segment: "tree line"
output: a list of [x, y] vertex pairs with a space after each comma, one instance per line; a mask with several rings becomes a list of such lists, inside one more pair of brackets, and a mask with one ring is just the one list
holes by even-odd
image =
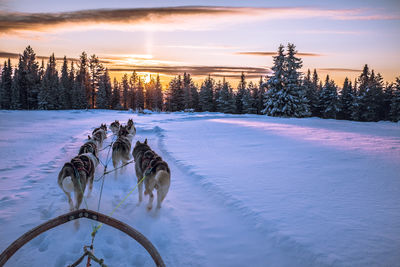
[[341, 119], [363, 121], [400, 120], [400, 77], [396, 78], [396, 82], [384, 84], [382, 76], [369, 69], [368, 65], [365, 65], [361, 74], [353, 83], [346, 77], [342, 89], [327, 75], [323, 82], [314, 68], [312, 75], [310, 69], [305, 75], [300, 72], [302, 60], [296, 56], [295, 44], [288, 44], [286, 51], [283, 45], [279, 46], [277, 55], [273, 57], [272, 75], [260, 78], [259, 82], [247, 82], [243, 72], [236, 90], [225, 79], [217, 81], [209, 75], [198, 87], [188, 72], [177, 76], [170, 81], [167, 88], [163, 91], [159, 76], [152, 77], [147, 84], [135, 71], [131, 75], [125, 74], [120, 82], [115, 79], [111, 82], [109, 73], [96, 55], [89, 56], [84, 51], [77, 62], [71, 61], [70, 66], [65, 56], [59, 74], [54, 53], [50, 57], [45, 67], [43, 59], [41, 65], [36, 61], [36, 55], [29, 45], [20, 56], [17, 66], [13, 69], [9, 58], [4, 64], [1, 73], [0, 96], [0, 108], [5, 109], [42, 109], [46, 110], [61, 109], [85, 109], [89, 108], [110, 109], [126, 109], [139, 110], [148, 109], [158, 111], [180, 111], [185, 110], [219, 112], [237, 114], [266, 114], [271, 116], [292, 117], [305, 117], [314, 116], [325, 118]]

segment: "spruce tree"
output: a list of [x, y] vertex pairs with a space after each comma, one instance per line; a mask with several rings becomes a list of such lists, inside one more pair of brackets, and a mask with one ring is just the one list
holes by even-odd
[[9, 109], [11, 108], [12, 90], [12, 68], [10, 58], [7, 59], [9, 60], [4, 62], [4, 66], [2, 70], [1, 79], [1, 88], [0, 86], [1, 92], [1, 108], [4, 109]]
[[162, 111], [163, 107], [163, 99], [162, 86], [161, 84], [159, 75], [158, 74], [156, 78], [155, 89], [154, 106], [154, 110], [158, 111]]
[[234, 113], [236, 110], [235, 99], [234, 101], [232, 90], [233, 92], [233, 90], [230, 84], [223, 78], [222, 88], [220, 92], [219, 97], [217, 100], [217, 109], [219, 112], [228, 113]]
[[128, 80], [128, 75], [125, 73], [122, 78], [122, 104], [124, 109], [128, 109], [129, 94], [128, 96], [128, 94], [130, 90]]
[[199, 95], [199, 105], [201, 109], [201, 111], [214, 111], [213, 108], [214, 107], [213, 102], [213, 93], [215, 85], [215, 80], [209, 75], [204, 81], [202, 84]]
[[112, 97], [111, 104], [111, 108], [114, 109], [122, 109], [122, 108], [120, 100], [120, 91], [119, 84], [116, 78], [114, 76], [113, 86]]
[[264, 98], [266, 86], [267, 86], [265, 82], [264, 84], [263, 77], [261, 76], [259, 81], [258, 88], [258, 93], [256, 98], [257, 108], [257, 114], [262, 114], [262, 110], [264, 109]]
[[[77, 85], [75, 85], [75, 90], [79, 95], [80, 99], [78, 100], [80, 108], [89, 108], [90, 106], [91, 94], [92, 93], [91, 89], [89, 71], [88, 69], [89, 65], [89, 61], [85, 52], [82, 52], [79, 62], [78, 67], [78, 71], [76, 77], [76, 81]], [[81, 96], [82, 92], [80, 91], [83, 91], [85, 95], [86, 100], [81, 99]]]
[[111, 94], [112, 87], [111, 86], [111, 82], [107, 68], [100, 78], [99, 82], [99, 86], [96, 99], [96, 108], [101, 109], [106, 109], [110, 108], [110, 101], [109, 101]]
[[60, 106], [58, 101], [59, 91], [58, 93], [59, 85], [59, 81], [55, 57], [53, 53], [49, 59], [45, 73], [42, 82], [41, 87], [38, 98], [38, 105], [39, 109], [46, 109], [44, 110], [53, 109], [58, 109]]
[[322, 118], [332, 118], [336, 119], [336, 117], [340, 110], [338, 104], [337, 87], [334, 82], [334, 81], [329, 79], [329, 75], [327, 75], [326, 79], [325, 84], [322, 88], [319, 99], [320, 99], [320, 103], [319, 105]]
[[91, 100], [90, 104], [91, 108], [95, 108], [96, 97], [96, 93], [98, 89], [99, 85], [99, 82], [103, 74], [104, 70], [104, 68], [97, 56], [94, 53], [90, 58], [89, 62], [90, 78], [90, 92], [91, 90], [90, 96], [90, 100]]
[[69, 78], [69, 74], [66, 55], [65, 57], [64, 55], [63, 63], [61, 71], [60, 86], [60, 94], [59, 96], [60, 108], [65, 109], [69, 109], [72, 107], [71, 100], [71, 88]]
[[138, 81], [136, 95], [136, 106], [139, 111], [144, 109], [144, 88], [142, 79], [139, 76]]
[[396, 78], [396, 81], [393, 87], [393, 93], [389, 116], [391, 121], [397, 122], [400, 121], [400, 76]]
[[383, 93], [383, 108], [382, 106], [383, 112], [383, 120], [390, 120], [390, 111], [391, 107], [392, 99], [394, 95], [393, 90], [394, 84], [386, 84], [385, 89]]
[[285, 116], [286, 114], [283, 109], [285, 105], [287, 97], [287, 93], [285, 89], [284, 91], [285, 85], [284, 77], [285, 67], [284, 68], [285, 61], [284, 50], [284, 46], [281, 44], [278, 49], [278, 55], [273, 57], [273, 65], [272, 67], [273, 75], [269, 77], [267, 82], [268, 90], [265, 95], [265, 99], [264, 103], [265, 109], [261, 112], [270, 116]]
[[193, 107], [192, 90], [193, 82], [191, 77], [190, 74], [189, 74], [185, 72], [183, 78], [183, 85], [184, 105], [184, 109], [192, 109]]
[[128, 102], [129, 108], [133, 109], [131, 110], [135, 110], [137, 109], [136, 104], [136, 97], [137, 85], [139, 77], [138, 76], [135, 70], [130, 77], [129, 82], [130, 93], [129, 91], [129, 98], [130, 98]]
[[236, 111], [236, 113], [241, 114], [244, 112], [243, 107], [243, 98], [246, 92], [246, 82], [244, 72], [242, 72], [240, 80], [235, 97]]
[[257, 112], [255, 96], [258, 94], [258, 87], [252, 82], [250, 82], [247, 89], [245, 90], [243, 95], [242, 102], [243, 113], [252, 114], [256, 114]]
[[341, 119], [350, 120], [352, 115], [352, 107], [354, 99], [353, 91], [351, 81], [346, 77], [344, 82], [343, 87], [340, 93], [339, 100], [340, 113], [338, 114], [338, 118]]

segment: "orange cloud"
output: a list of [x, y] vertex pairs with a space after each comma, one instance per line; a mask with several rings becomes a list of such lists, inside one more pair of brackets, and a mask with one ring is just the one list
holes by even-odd
[[36, 31], [40, 32], [62, 28], [64, 30], [89, 29], [93, 28], [98, 29], [110, 29], [127, 31], [132, 30], [144, 29], [158, 31], [185, 30], [195, 30], [214, 29], [218, 25], [222, 27], [229, 25], [240, 23], [244, 21], [265, 20], [319, 18], [338, 20], [396, 20], [400, 19], [399, 15], [376, 14], [374, 10], [356, 9], [326, 9], [295, 7], [281, 8], [260, 8], [238, 7], [194, 6], [183, 6], [177, 7], [134, 8], [126, 9], [107, 9], [85, 10], [70, 12], [46, 13], [33, 13], [11, 12], [0, 11], [0, 33], [15, 34], [22, 31]]
[[[245, 55], [263, 56], [276, 56], [277, 54], [277, 52], [265, 51], [258, 51], [256, 52], [237, 52], [234, 54]], [[309, 53], [299, 52], [295, 55], [306, 57], [315, 57], [322, 56], [321, 54], [313, 53]]]

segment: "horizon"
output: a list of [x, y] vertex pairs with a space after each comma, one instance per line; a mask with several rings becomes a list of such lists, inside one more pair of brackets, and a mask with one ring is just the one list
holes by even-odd
[[386, 82], [393, 82], [400, 73], [400, 54], [396, 45], [400, 40], [400, 4], [395, 1], [386, 1], [378, 3], [367, 1], [325, 3], [297, 1], [293, 0], [277, 4], [271, 1], [237, 1], [233, 4], [226, 1], [204, 1], [200, 3], [192, 1], [171, 1], [167, 6], [161, 1], [140, 1], [133, 4], [128, 1], [109, 3], [105, 1], [87, 1], [83, 3], [74, 0], [67, 3], [46, 0], [33, 3], [25, 0], [15, 1], [0, 1], [1, 40], [0, 51], [1, 65], [8, 56], [21, 53], [30, 44], [38, 57], [48, 57], [53, 53], [58, 57], [77, 58], [84, 50], [89, 55], [96, 54], [110, 71], [110, 76], [119, 78], [136, 70], [142, 77], [159, 74], [164, 88], [173, 77], [185, 72], [190, 73], [196, 83], [200, 83], [209, 74], [217, 80], [225, 76], [235, 87], [243, 70], [248, 81], [257, 81], [268, 74], [272, 65], [272, 58], [280, 44], [294, 43], [303, 62], [302, 73], [316, 69], [322, 81], [327, 74], [341, 87], [346, 76], [352, 81], [359, 76], [364, 65], [368, 64], [377, 73], [381, 73]]

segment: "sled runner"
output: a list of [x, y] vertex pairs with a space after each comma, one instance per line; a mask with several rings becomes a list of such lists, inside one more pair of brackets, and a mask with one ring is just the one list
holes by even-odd
[[[143, 235], [139, 232], [125, 223], [103, 214], [91, 210], [83, 209], [70, 212], [50, 220], [32, 229], [24, 234], [16, 240], [0, 254], [0, 266], [2, 266], [11, 258], [14, 253], [31, 240], [37, 236], [51, 229], [63, 224], [77, 219], [84, 218], [100, 222], [101, 223], [106, 224], [123, 232], [136, 240], [139, 244], [145, 248], [152, 258], [156, 266], [164, 267], [165, 265], [159, 253], [152, 243]], [[101, 259], [97, 259], [85, 246], [84, 248], [85, 253], [80, 259], [70, 266], [75, 266], [81, 262], [85, 256], [87, 256], [98, 263], [102, 266], [106, 266]]]

